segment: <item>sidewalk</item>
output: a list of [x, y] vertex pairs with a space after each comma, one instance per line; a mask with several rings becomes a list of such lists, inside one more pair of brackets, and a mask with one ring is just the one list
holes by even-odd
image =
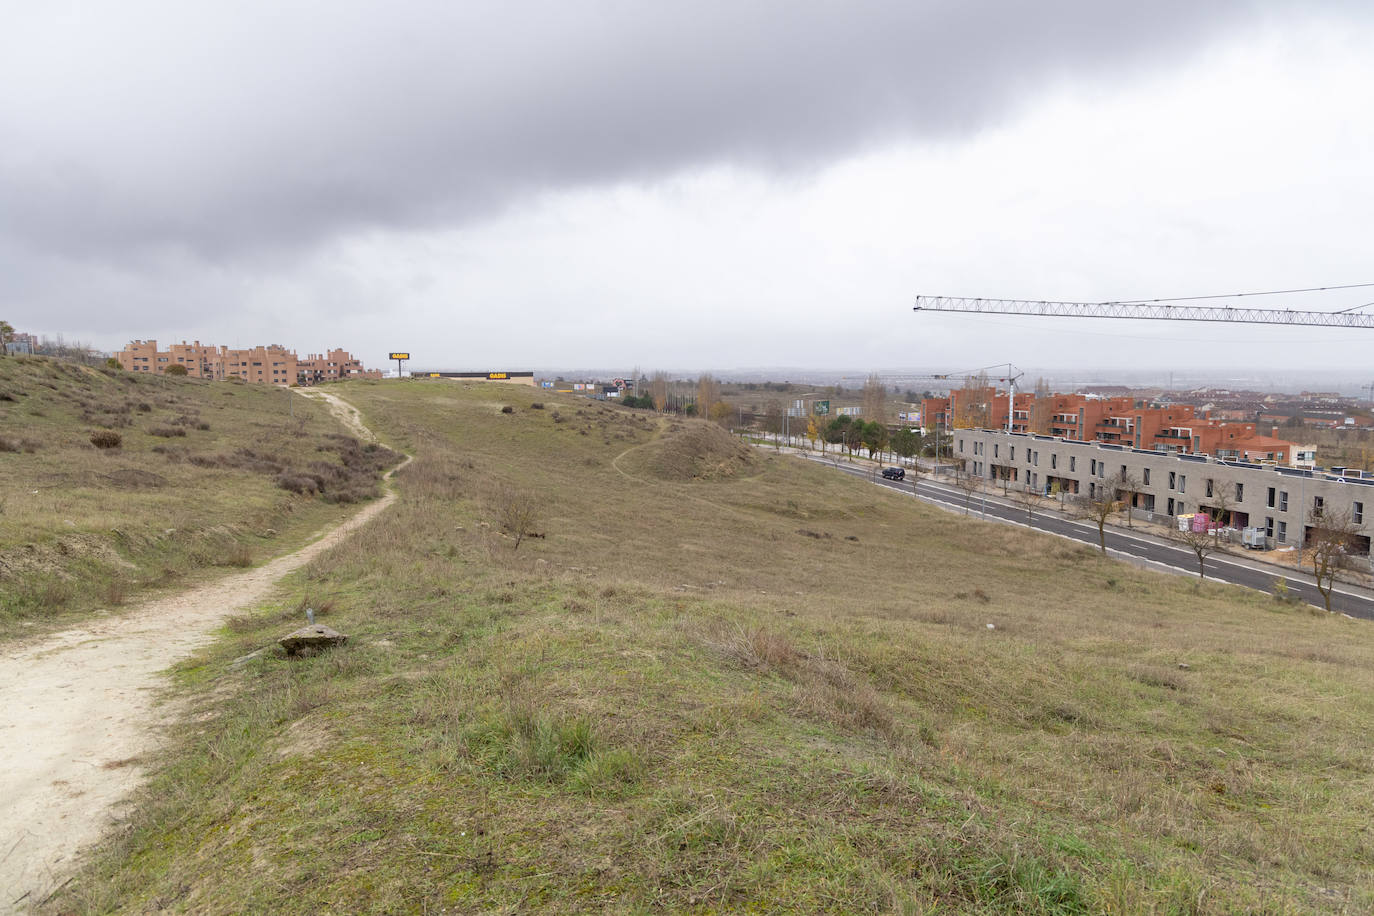
[[[1222, 542], [1211, 554], [1234, 563], [1244, 563], [1259, 571], [1272, 571], [1275, 577], [1301, 576], [1310, 580], [1313, 576], [1310, 566], [1297, 564], [1297, 549], [1283, 550], [1253, 551]], [[863, 456], [783, 446], [776, 450], [829, 464], [833, 462], [857, 468], [871, 468], [876, 479], [878, 468], [885, 466], [881, 462]], [[1169, 535], [1170, 529], [1165, 525], [1139, 520], [1129, 525], [1113, 517], [1106, 525], [1111, 530], [1157, 541], [1162, 544], [1179, 546]], [[1356, 570], [1342, 570], [1336, 580], [1336, 585], [1374, 600], [1374, 575]], [[1066, 521], [1095, 523], [1047, 496], [1045, 502], [1034, 510], [1036, 515], [1043, 515]], [[940, 473], [932, 467], [932, 459], [921, 458], [920, 463], [920, 480], [953, 487], [954, 474], [949, 471], [951, 465], [942, 463]], [[1011, 489], [1004, 497], [1000, 487], [983, 485], [975, 494], [975, 498], [985, 498], [1002, 506], [1024, 512], [1026, 508], [1010, 498]], [[764, 443], [757, 447], [768, 448], [773, 443]]]

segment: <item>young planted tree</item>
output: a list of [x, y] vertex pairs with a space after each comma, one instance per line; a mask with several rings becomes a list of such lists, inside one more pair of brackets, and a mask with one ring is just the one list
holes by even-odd
[[973, 495], [982, 489], [982, 481], [978, 476], [968, 471], [966, 465], [961, 465], [956, 469], [955, 486], [964, 494], [965, 514], [969, 515], [971, 499]]
[[1100, 550], [1105, 557], [1107, 552], [1105, 545], [1105, 526], [1109, 519], [1120, 510], [1121, 504], [1116, 498], [1116, 493], [1119, 488], [1119, 477], [1114, 477], [1104, 483], [1100, 483], [1092, 489], [1090, 496], [1083, 505], [1083, 517], [1093, 522], [1098, 529]]
[[1170, 538], [1193, 551], [1197, 560], [1200, 579], [1205, 578], [1205, 558], [1218, 549], [1219, 545], [1213, 534], [1205, 530], [1197, 531], [1190, 525], [1187, 530], [1181, 531], [1174, 529], [1170, 531]]
[[1026, 510], [1028, 522], [1033, 520], [1035, 510], [1043, 505], [1046, 499], [1045, 494], [1037, 488], [1028, 486], [1023, 489], [1015, 491], [1012, 495], [1012, 500], [1019, 506]]
[[1321, 516], [1313, 519], [1307, 539], [1307, 546], [1317, 588], [1323, 599], [1325, 610], [1331, 612], [1331, 597], [1339, 572], [1349, 564], [1350, 558], [1356, 551], [1358, 526], [1354, 524], [1349, 513], [1327, 509]]
[[1115, 481], [1121, 495], [1128, 528], [1133, 528], [1133, 515], [1132, 510], [1135, 495], [1140, 489], [1142, 485], [1141, 481], [1129, 472], [1117, 474]]

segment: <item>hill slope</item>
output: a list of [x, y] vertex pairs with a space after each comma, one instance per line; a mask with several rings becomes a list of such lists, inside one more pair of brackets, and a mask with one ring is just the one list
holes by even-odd
[[[387, 441], [416, 455], [398, 475], [400, 498], [389, 514], [301, 572], [277, 605], [234, 623], [225, 639], [180, 670], [191, 712], [123, 834], [52, 905], [65, 910], [237, 912], [607, 911], [912, 912], [1358, 912], [1374, 907], [1371, 769], [1366, 738], [1374, 707], [1374, 637], [1366, 624], [1285, 608], [1262, 594], [1137, 571], [1058, 540], [950, 515], [808, 463], [758, 452], [752, 475], [690, 480], [644, 474], [635, 460], [668, 433], [653, 415], [564, 398], [535, 409], [525, 389], [384, 381], [341, 387]], [[301, 661], [268, 655], [230, 665], [295, 625], [304, 605], [353, 638], [345, 649]]]
[[149, 589], [179, 586], [219, 569], [250, 565], [297, 543], [346, 514], [340, 505], [375, 496], [378, 471], [397, 457], [384, 450], [360, 446], [328, 412], [287, 391], [243, 384], [143, 376], [38, 357], [0, 357], [0, 636], [60, 622], [65, 615], [119, 606]]

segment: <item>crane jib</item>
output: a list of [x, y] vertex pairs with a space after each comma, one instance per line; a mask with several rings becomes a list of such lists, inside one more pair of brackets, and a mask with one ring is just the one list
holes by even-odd
[[1011, 314], [1050, 317], [1076, 317], [1219, 322], [1362, 328], [1374, 328], [1374, 314], [1354, 312], [1323, 312], [1243, 307], [1186, 306], [1149, 303], [1096, 303], [930, 296], [918, 296], [913, 310]]

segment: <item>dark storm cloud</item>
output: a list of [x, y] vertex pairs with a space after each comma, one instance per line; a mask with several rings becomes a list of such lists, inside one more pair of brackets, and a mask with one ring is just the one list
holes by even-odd
[[648, 179], [686, 167], [732, 161], [766, 169], [804, 168], [884, 139], [964, 135], [1054, 81], [1127, 74], [1134, 67], [1192, 53], [1238, 20], [1269, 9], [1266, 4], [1180, 0], [1119, 4], [1090, 0], [1026, 3], [987, 2], [775, 3], [296, 3], [40, 5], [10, 16], [0, 47], [0, 228], [15, 250], [86, 260], [166, 248], [209, 258], [287, 249], [359, 227], [423, 226], [471, 220], [530, 192], [626, 179]]

